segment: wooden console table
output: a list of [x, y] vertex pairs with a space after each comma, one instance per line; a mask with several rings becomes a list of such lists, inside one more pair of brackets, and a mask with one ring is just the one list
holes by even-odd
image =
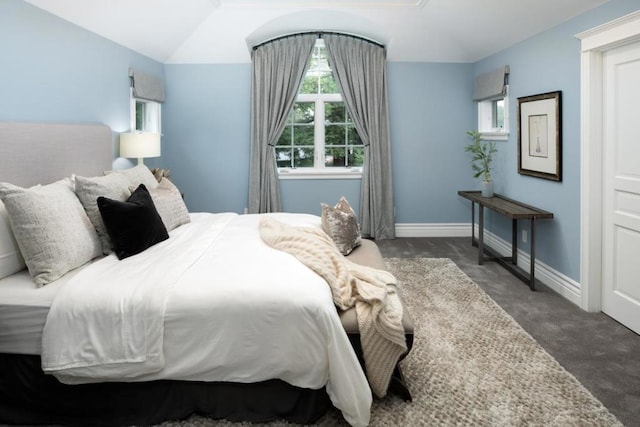
[[[484, 261], [493, 261], [497, 262], [526, 283], [528, 283], [531, 290], [535, 290], [535, 220], [540, 219], [552, 219], [554, 214], [496, 194], [492, 197], [482, 197], [480, 191], [458, 191], [458, 195], [471, 201], [472, 245], [479, 247], [478, 264], [482, 265]], [[494, 250], [484, 244], [484, 207], [489, 209], [512, 219], [512, 257], [502, 257]], [[517, 266], [517, 223], [519, 219], [530, 219], [530, 243], [531, 247], [530, 260], [530, 270], [528, 274]], [[475, 220], [475, 203], [479, 205], [479, 219], [478, 223], [479, 233], [478, 239], [476, 241], [474, 228]], [[485, 251], [491, 257], [485, 257]]]

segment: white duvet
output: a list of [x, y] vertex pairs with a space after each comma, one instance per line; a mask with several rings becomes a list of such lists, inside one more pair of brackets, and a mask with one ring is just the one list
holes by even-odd
[[[135, 256], [119, 261], [114, 254], [86, 267], [68, 282], [58, 293], [52, 304], [43, 333], [42, 368], [67, 384], [109, 381], [146, 381], [158, 379], [209, 381], [255, 382], [276, 378], [296, 386], [315, 389], [325, 386], [334, 406], [341, 410], [345, 419], [352, 425], [368, 425], [372, 397], [367, 381], [341, 324], [327, 283], [289, 254], [270, 248], [260, 240], [258, 225], [261, 215], [218, 214], [192, 214], [192, 222], [171, 232], [170, 238]], [[290, 225], [320, 227], [320, 217], [304, 214], [268, 214]]]

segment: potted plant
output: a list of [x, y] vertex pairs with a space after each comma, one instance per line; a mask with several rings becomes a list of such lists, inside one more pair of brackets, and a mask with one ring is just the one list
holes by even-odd
[[465, 152], [470, 152], [473, 156], [471, 162], [472, 169], [474, 173], [475, 178], [482, 178], [482, 197], [493, 197], [493, 184], [491, 176], [491, 168], [492, 156], [497, 150], [493, 141], [483, 141], [481, 132], [475, 131], [467, 131], [467, 134], [472, 138], [472, 142], [465, 147]]

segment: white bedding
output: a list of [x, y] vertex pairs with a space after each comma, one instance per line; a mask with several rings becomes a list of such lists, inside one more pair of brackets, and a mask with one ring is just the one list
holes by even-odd
[[37, 355], [41, 354], [42, 331], [52, 302], [59, 289], [83, 268], [81, 267], [68, 273], [59, 279], [43, 287], [37, 287], [26, 269], [4, 278], [0, 279], [0, 353], [9, 353]]
[[[259, 215], [192, 214], [192, 222], [173, 231], [170, 239], [122, 261], [111, 255], [84, 268], [60, 289], [53, 301], [43, 333], [42, 368], [67, 383], [110, 381], [145, 381], [159, 379], [210, 381], [255, 382], [276, 378], [296, 386], [315, 389], [325, 386], [333, 403], [351, 425], [368, 425], [372, 397], [368, 384], [335, 309], [329, 288], [322, 279], [290, 255], [268, 247], [260, 238], [258, 230]], [[320, 227], [320, 217], [303, 214], [269, 214], [281, 221], [292, 225]]]

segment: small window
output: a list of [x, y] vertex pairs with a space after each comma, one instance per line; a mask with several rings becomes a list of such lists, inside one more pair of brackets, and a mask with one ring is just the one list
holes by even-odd
[[133, 97], [133, 94], [131, 97], [131, 129], [142, 132], [148, 132], [161, 133], [161, 104], [157, 102], [145, 100]]
[[499, 131], [503, 131], [505, 126], [504, 119], [504, 112], [505, 100], [503, 99], [492, 101], [492, 124], [493, 128]]
[[328, 62], [323, 40], [319, 38], [312, 54], [311, 62], [300, 88], [293, 108], [288, 118], [287, 124], [276, 145], [276, 160], [281, 177], [312, 177], [329, 176], [334, 178], [336, 173], [354, 178], [359, 177], [364, 160], [364, 146], [349, 115]]
[[501, 140], [507, 140], [509, 135], [508, 122], [508, 87], [507, 92], [504, 98], [482, 101], [478, 101], [478, 130], [486, 139]]

